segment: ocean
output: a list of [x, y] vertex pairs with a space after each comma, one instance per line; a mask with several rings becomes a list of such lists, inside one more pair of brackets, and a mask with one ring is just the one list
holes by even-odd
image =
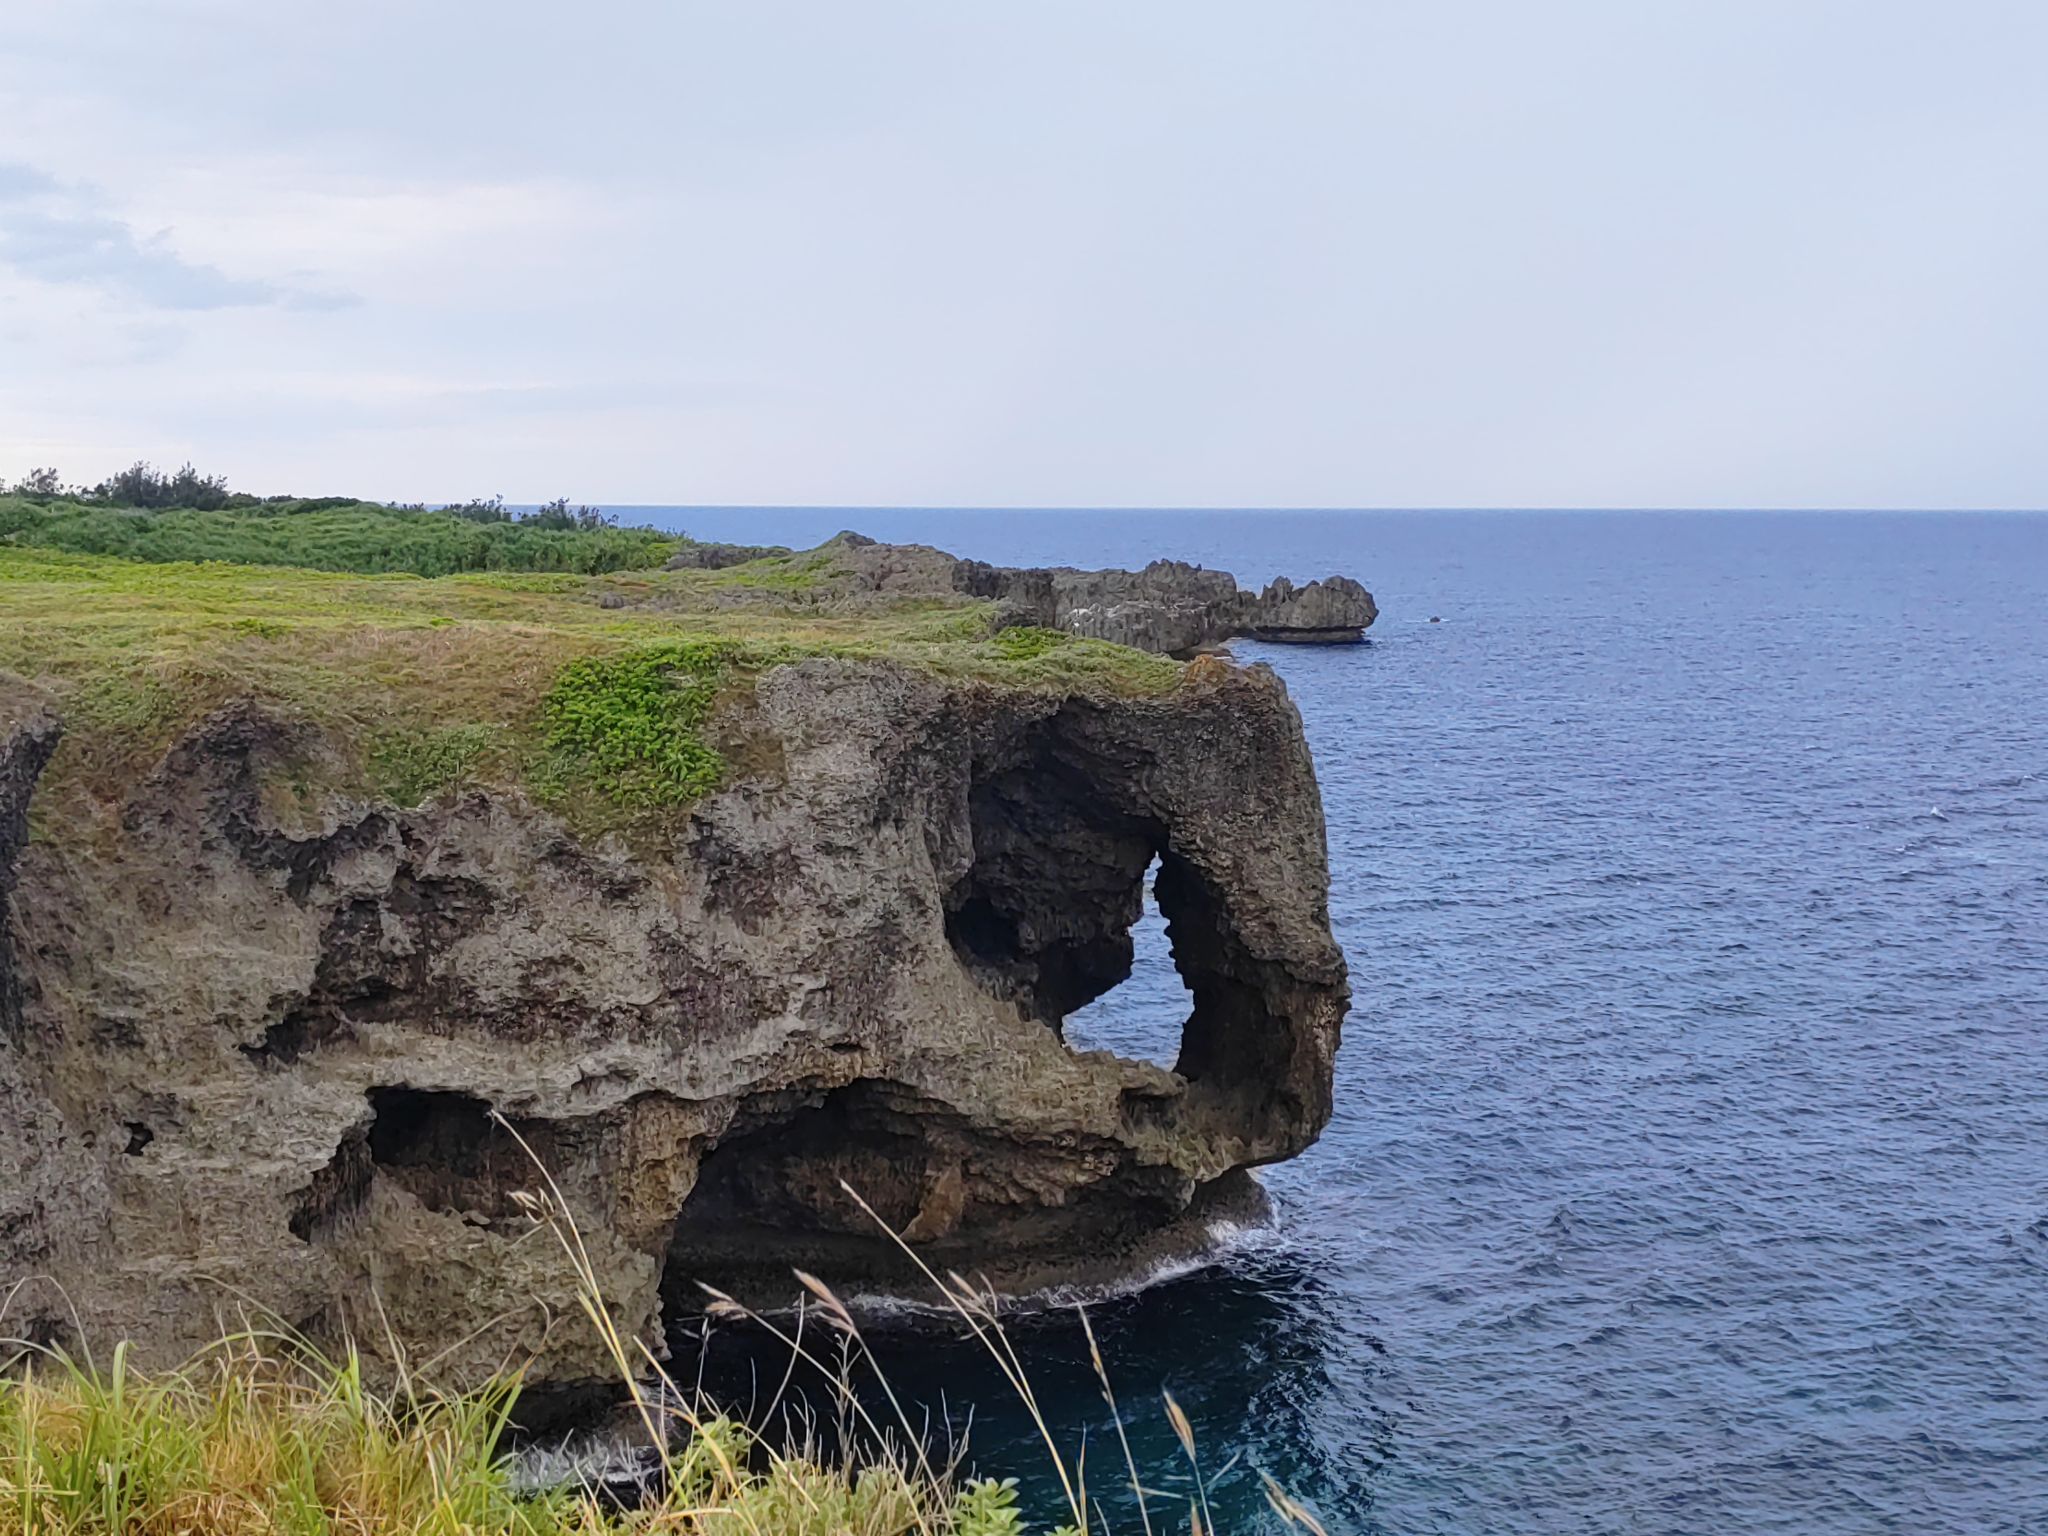
[[[1169, 1390], [1191, 1418], [1223, 1530], [1270, 1525], [1259, 1473], [1284, 1483], [1338, 1533], [2048, 1532], [2048, 516], [1986, 514], [1045, 512], [633, 508], [628, 514], [708, 537], [810, 545], [843, 527], [1009, 564], [1137, 565], [1167, 555], [1233, 571], [1244, 581], [1354, 574], [1376, 593], [1383, 616], [1360, 648], [1234, 647], [1281, 673], [1302, 713], [1327, 804], [1334, 922], [1354, 979], [1331, 1127], [1307, 1155], [1263, 1172], [1273, 1223], [1226, 1236], [1216, 1258], [1091, 1309], [1147, 1482], [1182, 1519], [1192, 1486], [1159, 1401]], [[937, 1321], [878, 1318], [873, 1341], [900, 1389], [942, 1421], [972, 1419], [971, 1460], [1018, 1474], [1035, 1521], [1059, 1513], [1041, 1447], [991, 1366]], [[1113, 1531], [1140, 1529], [1073, 1313], [1020, 1319], [1015, 1332], [1057, 1436], [1089, 1439], [1089, 1476]], [[1186, 1005], [1155, 913], [1145, 918], [1134, 977], [1069, 1024], [1077, 1040], [1170, 1060]], [[728, 1373], [780, 1367], [743, 1337], [714, 1336], [711, 1359]]]

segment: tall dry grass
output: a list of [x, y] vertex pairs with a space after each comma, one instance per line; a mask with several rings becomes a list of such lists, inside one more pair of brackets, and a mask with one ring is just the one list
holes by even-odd
[[[787, 1325], [710, 1290], [709, 1312], [769, 1330], [790, 1352], [785, 1389], [800, 1367], [824, 1382], [843, 1430], [828, 1453], [817, 1438], [781, 1451], [676, 1381], [645, 1341], [623, 1335], [610, 1316], [579, 1229], [552, 1177], [537, 1163], [537, 1190], [518, 1197], [530, 1220], [553, 1235], [577, 1278], [583, 1315], [601, 1341], [637, 1418], [650, 1473], [641, 1497], [623, 1502], [585, 1479], [536, 1490], [522, 1478], [508, 1439], [523, 1382], [513, 1369], [478, 1391], [444, 1392], [402, 1369], [395, 1387], [372, 1390], [353, 1348], [333, 1359], [288, 1332], [253, 1327], [224, 1339], [175, 1371], [138, 1372], [124, 1343], [106, 1361], [17, 1340], [0, 1361], [0, 1532], [34, 1536], [625, 1536], [625, 1532], [758, 1536], [1014, 1536], [1027, 1529], [1012, 1480], [962, 1479], [960, 1446], [941, 1454], [898, 1398], [851, 1310], [819, 1279], [799, 1275], [811, 1297]], [[1184, 1509], [1144, 1486], [1124, 1432], [1124, 1419], [1086, 1312], [1081, 1313], [1094, 1371], [1115, 1426], [1122, 1464], [1102, 1487], [1091, 1486], [1085, 1448], [1062, 1448], [1001, 1319], [996, 1295], [956, 1274], [937, 1275], [850, 1187], [846, 1191], [919, 1266], [956, 1317], [994, 1360], [1030, 1415], [1063, 1496], [1065, 1519], [1052, 1536], [1215, 1534], [1193, 1428], [1170, 1396], [1162, 1404], [1194, 1474], [1195, 1496]], [[1283, 1525], [1327, 1536], [1312, 1514], [1268, 1479], [1267, 1500]], [[0, 1338], [4, 1338], [9, 1295], [0, 1295]], [[821, 1353], [814, 1319], [834, 1345]]]

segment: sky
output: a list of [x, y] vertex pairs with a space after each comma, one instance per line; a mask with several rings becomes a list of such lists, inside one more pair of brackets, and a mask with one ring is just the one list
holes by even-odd
[[7, 0], [0, 4], [0, 478], [49, 463], [77, 482], [139, 459], [197, 465], [256, 492], [611, 503], [1077, 506], [2048, 506], [2048, 4], [1989, 0], [1331, 0], [734, 0], [728, 4], [418, 0]]

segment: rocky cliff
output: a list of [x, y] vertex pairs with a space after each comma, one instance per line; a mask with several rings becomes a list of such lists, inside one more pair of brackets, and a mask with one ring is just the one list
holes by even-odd
[[[851, 1182], [933, 1262], [1022, 1288], [1135, 1263], [1204, 1212], [1247, 1197], [1246, 1168], [1300, 1152], [1325, 1124], [1348, 980], [1329, 929], [1322, 807], [1297, 714], [1272, 673], [1205, 658], [1149, 696], [1001, 685], [896, 662], [811, 656], [726, 688], [706, 729], [732, 765], [722, 785], [652, 842], [579, 831], [514, 788], [453, 789], [417, 807], [314, 788], [349, 744], [304, 711], [235, 696], [208, 706], [88, 824], [27, 836], [67, 705], [0, 673], [0, 1291], [17, 1280], [6, 1330], [132, 1338], [158, 1359], [198, 1347], [246, 1312], [382, 1354], [387, 1337], [459, 1374], [531, 1351], [537, 1378], [567, 1381], [606, 1375], [560, 1254], [513, 1200], [538, 1177], [499, 1115], [559, 1179], [621, 1325], [651, 1337], [663, 1312], [695, 1306], [697, 1278], [772, 1297], [794, 1263], [857, 1287], [908, 1283], [904, 1265], [840, 1191]], [[1062, 1019], [1127, 976], [1147, 868], [1158, 861], [1156, 889], [1191, 1006], [1175, 1070], [1068, 1048]], [[1092, 633], [1076, 590], [1054, 578], [1051, 620]], [[1321, 598], [1271, 592], [1259, 601], [1328, 628]], [[241, 632], [222, 646], [285, 646], [292, 637]], [[405, 644], [447, 646], [440, 630], [402, 629]]]

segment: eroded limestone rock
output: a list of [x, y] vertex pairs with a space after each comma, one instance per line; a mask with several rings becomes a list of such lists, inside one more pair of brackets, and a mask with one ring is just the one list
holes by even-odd
[[948, 589], [1001, 603], [1010, 622], [1035, 625], [1160, 653], [1186, 656], [1242, 636], [1307, 643], [1359, 642], [1378, 615], [1371, 594], [1355, 580], [1337, 575], [1299, 588], [1281, 577], [1258, 593], [1242, 590], [1232, 575], [1179, 561], [1156, 560], [1139, 571], [1001, 567], [955, 557], [927, 547], [883, 544], [844, 532], [824, 548], [873, 590], [898, 594]]
[[[1257, 592], [1241, 589], [1233, 575], [1178, 561], [1160, 559], [1137, 571], [1001, 567], [957, 557], [930, 546], [888, 544], [845, 531], [812, 553], [811, 586], [804, 595], [812, 603], [841, 605], [869, 600], [964, 596], [995, 601], [1008, 625], [1033, 625], [1185, 658], [1240, 637], [1308, 644], [1361, 642], [1378, 613], [1372, 594], [1353, 578], [1333, 576], [1299, 587], [1283, 576]], [[785, 551], [760, 546], [696, 545], [675, 556], [669, 569], [723, 567]], [[772, 594], [736, 586], [717, 595], [727, 602], [767, 601]]]
[[1160, 653], [1185, 656], [1243, 636], [1279, 641], [1322, 644], [1359, 642], [1378, 614], [1370, 593], [1355, 580], [1337, 575], [1298, 589], [1281, 577], [1256, 594], [1239, 588], [1234, 576], [1183, 562], [1161, 560], [1138, 570], [1013, 569], [959, 561], [953, 575], [958, 590], [1001, 602], [1014, 622], [1033, 624]]
[[[1326, 1123], [1347, 975], [1328, 926], [1323, 816], [1298, 717], [1275, 676], [1206, 660], [1159, 698], [1089, 699], [952, 682], [891, 665], [816, 659], [768, 672], [714, 723], [768, 767], [702, 803], [664, 847], [585, 842], [518, 797], [478, 793], [415, 810], [277, 794], [332, 743], [252, 704], [221, 709], [176, 745], [99, 841], [23, 841], [28, 794], [56, 739], [56, 721], [20, 687], [0, 715], [0, 901], [12, 887], [0, 960], [0, 1278], [51, 1277], [17, 1296], [9, 1326], [65, 1332], [71, 1305], [94, 1338], [130, 1337], [159, 1360], [199, 1347], [251, 1308], [379, 1355], [386, 1335], [459, 1375], [531, 1352], [537, 1380], [606, 1376], [562, 1253], [513, 1198], [553, 1171], [622, 1328], [652, 1337], [661, 1311], [696, 1305], [695, 1279], [779, 1295], [791, 1262], [863, 1286], [917, 1282], [840, 1186], [850, 1182], [932, 1262], [1023, 1287], [1130, 1260], [1189, 1215], [1244, 1195], [1243, 1168], [1300, 1152]], [[1145, 870], [1158, 858], [1158, 895], [1193, 1003], [1177, 1071], [1066, 1047], [1060, 1020], [1128, 975]]]

